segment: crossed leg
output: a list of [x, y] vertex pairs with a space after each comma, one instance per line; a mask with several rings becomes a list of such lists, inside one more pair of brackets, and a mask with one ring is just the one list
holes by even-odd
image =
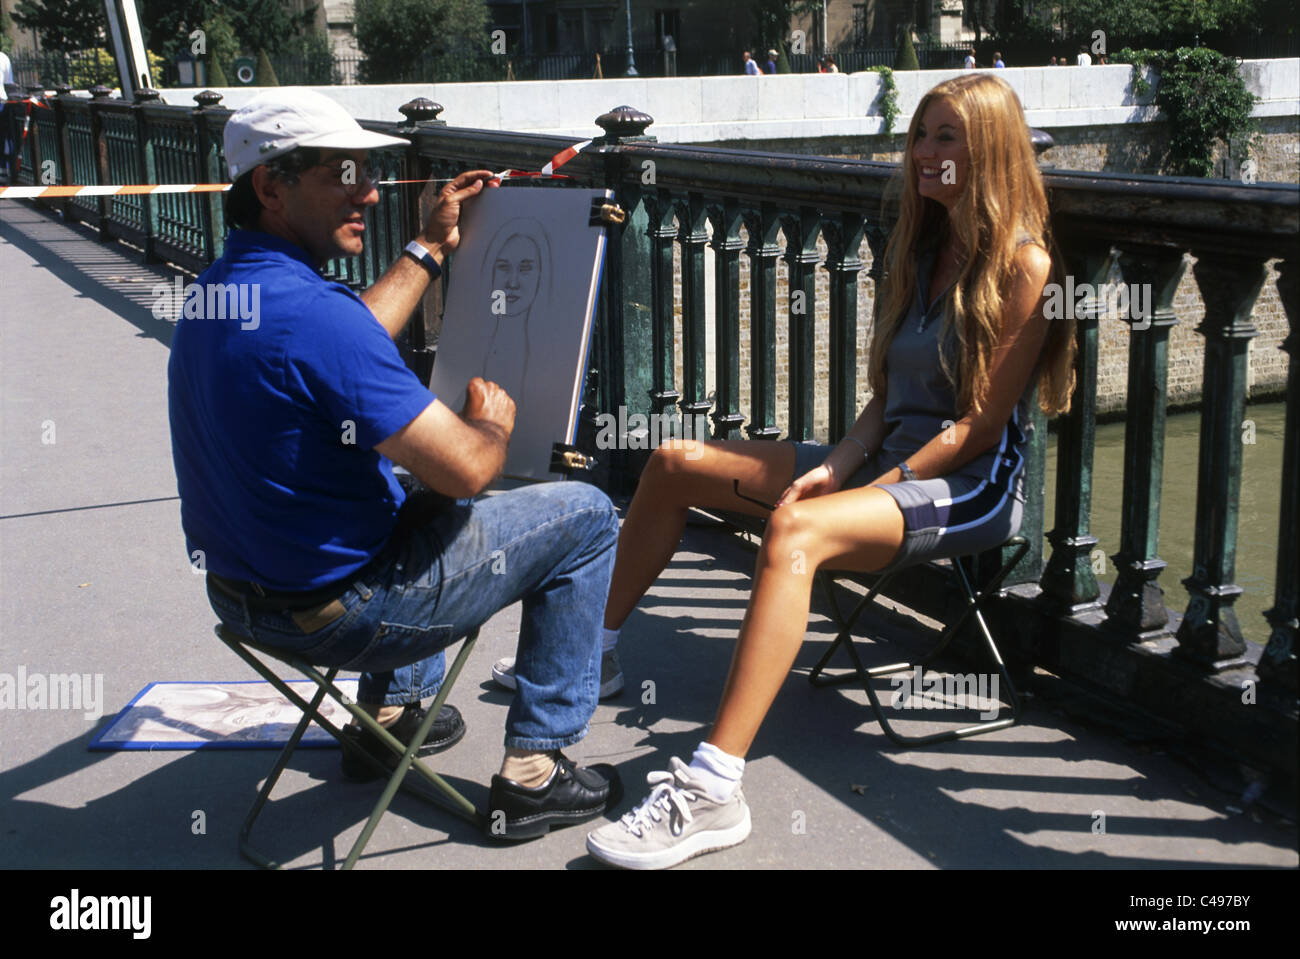
[[854, 489], [789, 504], [772, 513], [735, 496], [734, 481], [739, 480], [742, 494], [774, 503], [790, 484], [796, 460], [792, 444], [740, 441], [688, 445], [685, 449], [659, 447], [651, 457], [621, 531], [605, 618], [606, 628], [617, 629], [670, 560], [680, 541], [689, 507], [695, 506], [768, 516], [768, 523], [756, 565], [754, 584], [718, 712], [707, 741], [733, 756], [744, 757], [794, 660], [806, 632], [814, 573], [820, 566], [865, 571], [879, 570], [893, 558], [903, 541], [903, 517], [893, 497], [876, 487]]

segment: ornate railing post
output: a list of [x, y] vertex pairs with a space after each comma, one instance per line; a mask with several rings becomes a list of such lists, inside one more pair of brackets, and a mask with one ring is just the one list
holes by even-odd
[[820, 260], [817, 242], [820, 231], [820, 216], [814, 208], [802, 207], [797, 214], [784, 218], [787, 243], [784, 257], [788, 265], [788, 402], [789, 438], [796, 440], [809, 440], [813, 439], [815, 398], [815, 328], [816, 268]]
[[[89, 89], [92, 99], [89, 110], [96, 179], [95, 185], [105, 185], [109, 184], [108, 171], [108, 150], [102, 115], [97, 106], [107, 101], [112, 96], [112, 90], [100, 83]], [[115, 238], [111, 225], [109, 214], [111, 199], [104, 195], [96, 198], [97, 208], [97, 221], [95, 225], [99, 232], [99, 239], [106, 242]]]
[[[209, 112], [218, 109], [222, 96], [211, 90], [205, 90], [192, 97], [197, 104], [192, 113], [195, 135], [195, 183], [212, 183], [221, 182], [222, 174], [217, 142], [212, 135], [208, 119]], [[221, 193], [199, 194], [199, 205], [204, 247], [204, 255], [210, 264], [222, 253], [224, 232], [223, 211]]]
[[751, 423], [744, 428], [750, 439], [776, 439], [780, 432], [775, 423], [775, 393], [776, 375], [775, 348], [776, 260], [780, 253], [776, 240], [780, 222], [774, 204], [765, 202], [744, 217], [749, 233], [749, 243], [745, 251], [750, 258], [751, 302]]
[[1157, 579], [1167, 564], [1157, 555], [1166, 425], [1169, 331], [1178, 322], [1171, 303], [1187, 267], [1181, 249], [1151, 248], [1121, 244], [1123, 282], [1152, 292], [1143, 298], [1150, 313], [1144, 317], [1130, 316], [1129, 362], [1127, 383], [1120, 551], [1112, 556], [1118, 576], [1106, 605], [1109, 627], [1135, 641], [1163, 633], [1169, 617]]
[[[595, 123], [607, 132], [594, 143], [604, 154], [605, 185], [613, 190], [627, 217], [621, 226], [610, 226], [606, 254], [606, 278], [603, 287], [605, 334], [601, 340], [606, 350], [599, 367], [603, 371], [601, 408], [617, 416], [621, 407], [629, 414], [648, 411], [652, 385], [651, 355], [653, 326], [651, 276], [642, 266], [650, 261], [649, 213], [637, 180], [626, 180], [627, 164], [618, 147], [625, 142], [652, 143], [655, 139], [644, 132], [654, 119], [630, 106], [620, 106], [597, 118]], [[632, 477], [625, 451], [626, 437], [618, 437], [622, 449], [606, 451], [611, 465], [611, 488], [625, 492]]]
[[[435, 334], [435, 326], [441, 314], [446, 277], [433, 284], [417, 307], [404, 332], [414, 371], [424, 384], [430, 382], [436, 350], [431, 344]], [[432, 160], [422, 156], [413, 138], [420, 133], [447, 125], [437, 117], [444, 108], [440, 103], [419, 96], [398, 108], [404, 120], [393, 132], [411, 138], [411, 146], [405, 151], [403, 179], [427, 180], [432, 174]], [[401, 193], [404, 201], [401, 217], [407, 227], [402, 243], [415, 235], [422, 223], [422, 189], [407, 189]]]
[[26, 95], [29, 102], [24, 105], [27, 112], [26, 135], [22, 136], [22, 130], [18, 131], [28, 152], [29, 171], [32, 186], [42, 185], [42, 153], [38, 125], [37, 111], [42, 108], [35, 104], [43, 98], [44, 88], [39, 85], [27, 85]]
[[652, 384], [650, 394], [652, 415], [663, 416], [682, 396], [675, 388], [674, 281], [673, 261], [674, 243], [678, 230], [674, 223], [674, 202], [667, 191], [658, 191], [646, 197], [646, 207], [649, 215], [648, 232], [651, 244], [650, 271], [651, 276], [652, 340]]
[[1287, 258], [1278, 263], [1277, 288], [1291, 329], [1281, 346], [1289, 358], [1285, 405], [1284, 443], [1282, 465], [1278, 554], [1276, 570], [1274, 605], [1264, 614], [1271, 627], [1269, 640], [1259, 662], [1258, 673], [1265, 688], [1275, 687], [1293, 698], [1297, 692], [1297, 646], [1300, 609], [1300, 511], [1300, 372], [1297, 368], [1300, 351], [1300, 253], [1293, 243]]
[[[1042, 601], [1059, 614], [1073, 616], [1096, 608], [1099, 590], [1092, 566], [1092, 551], [1099, 541], [1089, 533], [1093, 471], [1098, 351], [1098, 322], [1103, 300], [1094, 294], [1105, 283], [1111, 260], [1109, 244], [1082, 238], [1064, 250], [1068, 275], [1063, 293], [1063, 308], [1074, 313], [1076, 324], [1076, 383], [1069, 412], [1059, 420], [1056, 498], [1054, 527], [1047, 535], [1054, 549], [1040, 581], [1043, 590]], [[1092, 293], [1085, 297], [1076, 297], [1075, 288], [1089, 283]]]
[[856, 213], [844, 213], [826, 221], [823, 226], [828, 248], [826, 268], [829, 273], [829, 440], [832, 444], [840, 441], [859, 415], [857, 400], [857, 309], [858, 275], [864, 266], [858, 254], [864, 231], [863, 217]]
[[[70, 146], [68, 136], [66, 111], [63, 99], [71, 94], [71, 87], [65, 84], [61, 84], [55, 87], [55, 95], [50, 104], [55, 120], [56, 138], [59, 161], [59, 173], [58, 182], [62, 185], [69, 185], [73, 183]], [[71, 202], [65, 198], [57, 201], [57, 206], [66, 219]]]
[[1234, 582], [1236, 542], [1242, 461], [1242, 422], [1244, 415], [1249, 340], [1258, 334], [1249, 314], [1266, 278], [1265, 255], [1239, 254], [1194, 247], [1192, 251], [1198, 260], [1192, 270], [1205, 303], [1205, 316], [1197, 331], [1205, 337], [1201, 427], [1198, 460], [1193, 574], [1182, 581], [1190, 595], [1188, 608], [1177, 633], [1179, 653], [1215, 671], [1239, 664], [1246, 649], [1233, 605], [1243, 589]]
[[708, 241], [707, 226], [708, 211], [702, 195], [691, 192], [684, 202], [678, 204], [679, 235], [682, 269], [683, 395], [679, 404], [688, 436], [697, 439], [706, 439], [707, 429], [698, 428], [706, 419], [711, 406], [707, 398], [707, 364], [705, 280], [705, 245]]
[[[149, 123], [144, 111], [144, 104], [158, 102], [161, 98], [159, 91], [151, 88], [135, 89], [131, 111], [136, 151], [137, 182], [143, 184], [155, 183], [156, 177], [155, 159], [153, 155]], [[158, 228], [156, 203], [151, 195], [145, 193], [141, 198], [141, 225], [144, 235], [143, 240], [144, 259], [147, 263], [156, 259], [155, 244]]]
[[716, 407], [712, 417], [714, 424], [714, 439], [738, 439], [744, 417], [739, 411], [739, 295], [740, 289], [739, 256], [744, 245], [739, 237], [742, 219], [737, 201], [727, 200], [712, 209], [713, 237], [711, 244], [715, 254], [715, 353]]

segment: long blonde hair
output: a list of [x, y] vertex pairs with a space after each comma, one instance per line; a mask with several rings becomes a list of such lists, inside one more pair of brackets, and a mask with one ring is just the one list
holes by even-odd
[[[1004, 301], [1015, 269], [1013, 262], [1023, 233], [1053, 252], [1047, 198], [1019, 100], [1010, 85], [989, 73], [965, 74], [935, 86], [918, 104], [909, 128], [901, 171], [902, 185], [898, 221], [885, 250], [885, 272], [869, 361], [869, 382], [873, 392], [882, 396], [887, 386], [887, 350], [912, 304], [917, 278], [918, 241], [950, 231], [967, 256], [950, 296], [940, 340], [956, 336], [957, 369], [950, 369], [946, 350], [940, 350], [940, 361], [956, 395], [958, 416], [980, 412], [990, 390], [989, 367], [1004, 326]], [[944, 98], [963, 121], [969, 155], [968, 182], [950, 213], [942, 204], [920, 195], [912, 156], [922, 117], [931, 103]], [[1074, 320], [1053, 320], [1037, 368], [1040, 407], [1050, 416], [1068, 410], [1074, 383]], [[1059, 274], [1059, 257], [1053, 255], [1053, 279]]]

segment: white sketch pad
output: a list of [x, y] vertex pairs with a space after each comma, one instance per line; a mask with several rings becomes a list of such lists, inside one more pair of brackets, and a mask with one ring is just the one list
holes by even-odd
[[574, 443], [605, 244], [605, 227], [590, 225], [592, 201], [613, 196], [608, 191], [552, 188], [505, 188], [489, 189], [467, 204], [460, 223], [461, 241], [451, 264], [442, 326], [430, 388], [440, 401], [459, 414], [464, 405], [468, 381], [477, 375], [500, 384], [516, 403], [517, 414], [503, 475], [509, 479], [555, 480], [549, 468], [553, 443]]

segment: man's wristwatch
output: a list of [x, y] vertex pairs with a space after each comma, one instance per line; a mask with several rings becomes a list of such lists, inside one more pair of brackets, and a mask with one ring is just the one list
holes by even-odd
[[902, 476], [904, 481], [918, 481], [918, 478], [907, 463], [903, 462], [898, 467]]
[[441, 277], [442, 271], [436, 259], [428, 249], [417, 241], [413, 240], [404, 247], [404, 252], [410, 255], [428, 271], [431, 280]]

